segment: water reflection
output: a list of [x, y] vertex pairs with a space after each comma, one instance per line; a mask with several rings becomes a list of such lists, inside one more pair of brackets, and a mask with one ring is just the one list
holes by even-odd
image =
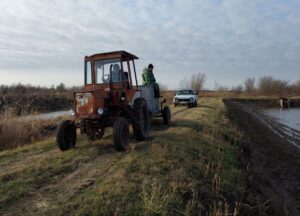
[[46, 113], [34, 115], [30, 115], [23, 117], [24, 119], [35, 120], [40, 119], [44, 120], [49, 119], [53, 119], [61, 116], [68, 115], [69, 115], [69, 111], [58, 111], [54, 112]]
[[264, 109], [263, 112], [269, 116], [275, 118], [281, 123], [286, 125], [290, 127], [300, 131], [300, 108], [278, 109], [280, 108], [271, 108], [267, 109]]

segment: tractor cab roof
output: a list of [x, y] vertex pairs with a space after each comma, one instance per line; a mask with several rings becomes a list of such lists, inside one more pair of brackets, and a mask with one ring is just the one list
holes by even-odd
[[89, 56], [86, 56], [85, 59], [87, 61], [100, 60], [104, 59], [108, 59], [121, 58], [122, 61], [129, 60], [138, 59], [138, 57], [128, 52], [124, 51], [114, 51], [112, 52], [100, 53]]

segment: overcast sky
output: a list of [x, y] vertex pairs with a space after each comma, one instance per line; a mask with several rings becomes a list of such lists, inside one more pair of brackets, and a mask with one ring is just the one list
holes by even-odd
[[214, 88], [215, 83], [226, 86], [236, 85], [243, 82], [248, 76], [257, 78], [267, 75], [291, 81], [300, 79], [300, 0], [165, 0], [130, 0], [125, 1], [117, 0], [19, 0], [0, 0], [0, 84], [29, 83], [36, 85], [48, 86], [62, 82], [68, 85], [81, 85], [83, 81], [83, 59], [85, 55], [116, 50], [125, 50], [137, 55], [140, 59], [137, 66], [139, 78], [144, 66], [150, 63], [154, 64], [154, 72], [158, 81], [165, 84], [170, 88], [175, 88], [179, 87], [180, 80], [194, 73], [200, 72], [205, 73], [207, 77], [206, 88]]

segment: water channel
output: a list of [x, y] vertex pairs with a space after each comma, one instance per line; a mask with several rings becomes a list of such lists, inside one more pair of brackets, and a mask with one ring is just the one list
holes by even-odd
[[267, 108], [269, 109], [264, 109], [263, 112], [267, 115], [275, 119], [281, 123], [286, 125], [289, 126], [289, 127], [297, 130], [300, 131], [300, 108], [288, 108], [284, 109], [280, 108]]

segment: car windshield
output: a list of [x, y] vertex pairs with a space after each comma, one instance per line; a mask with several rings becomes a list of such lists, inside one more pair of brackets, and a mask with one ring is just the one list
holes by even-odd
[[177, 95], [189, 95], [194, 94], [194, 91], [192, 90], [179, 90], [178, 92], [177, 90]]
[[[98, 60], [94, 62], [95, 77], [96, 83], [97, 84], [106, 83], [110, 82], [110, 79], [113, 82], [120, 82], [121, 80], [121, 66], [120, 59], [111, 59], [107, 60]], [[110, 76], [111, 73], [111, 78]]]

